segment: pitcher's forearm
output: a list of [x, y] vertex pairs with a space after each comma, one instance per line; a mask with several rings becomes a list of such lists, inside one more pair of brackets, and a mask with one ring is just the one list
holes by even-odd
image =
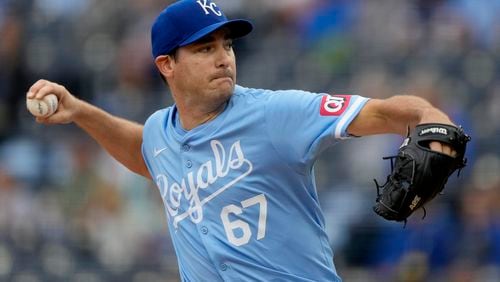
[[385, 110], [383, 113], [386, 117], [393, 128], [399, 128], [399, 134], [406, 135], [407, 127], [414, 128], [417, 124], [426, 123], [441, 123], [452, 124], [452, 122], [446, 114], [434, 106], [428, 101], [418, 96], [404, 95], [397, 96], [394, 96], [384, 101], [385, 105], [381, 108]]
[[409, 126], [412, 130], [417, 124], [426, 123], [435, 123], [454, 124], [445, 113], [431, 105], [428, 101], [416, 96], [394, 96], [385, 100], [375, 99], [370, 100], [349, 126], [349, 132], [354, 135], [359, 136], [378, 134], [395, 133], [405, 136]]
[[114, 116], [86, 102], [80, 100], [78, 110], [74, 115], [73, 121], [94, 139], [112, 156], [130, 170], [145, 177], [150, 178], [149, 173], [143, 159], [141, 151], [142, 141], [142, 134], [143, 126], [137, 123]]
[[63, 86], [47, 80], [40, 79], [31, 86], [27, 94], [27, 98], [34, 99], [42, 99], [45, 95], [53, 94], [57, 96], [59, 102], [55, 113], [46, 117], [36, 117], [37, 122], [44, 124], [65, 124], [74, 122], [85, 131], [101, 145], [108, 153], [125, 166], [132, 171], [145, 177], [150, 178], [149, 173], [143, 159], [141, 150], [142, 142], [142, 134], [143, 126], [139, 124], [114, 116], [84, 101], [77, 98], [73, 95]]

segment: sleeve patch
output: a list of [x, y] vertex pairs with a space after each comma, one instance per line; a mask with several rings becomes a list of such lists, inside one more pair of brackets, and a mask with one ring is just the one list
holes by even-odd
[[348, 108], [350, 101], [351, 96], [349, 95], [324, 95], [321, 102], [320, 109], [320, 115], [323, 116], [339, 116]]

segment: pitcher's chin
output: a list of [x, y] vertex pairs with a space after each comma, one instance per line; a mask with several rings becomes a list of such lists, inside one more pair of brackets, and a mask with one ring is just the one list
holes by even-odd
[[221, 93], [226, 93], [230, 96], [233, 92], [235, 87], [235, 85], [232, 79], [228, 78], [220, 78], [212, 81], [212, 85]]

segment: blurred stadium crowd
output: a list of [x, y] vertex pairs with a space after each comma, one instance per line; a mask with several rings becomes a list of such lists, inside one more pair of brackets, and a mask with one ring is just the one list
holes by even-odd
[[[383, 180], [391, 167], [380, 158], [394, 153], [402, 139], [397, 136], [374, 136], [339, 143], [318, 160], [317, 182], [338, 270], [346, 281], [500, 281], [500, 75], [500, 0], [245, 0], [218, 0], [219, 4], [230, 18], [241, 17], [252, 19], [256, 27], [252, 34], [236, 43], [239, 83], [249, 87], [279, 89], [303, 89], [320, 92], [348, 93], [382, 98], [397, 94], [412, 94], [424, 97], [448, 113], [474, 137], [467, 154], [469, 162], [459, 178], [450, 179], [443, 195], [427, 207], [427, 217], [422, 221], [423, 212], [417, 212], [406, 225], [383, 221], [370, 210], [376, 194], [372, 178]], [[161, 198], [153, 184], [131, 173], [104, 153], [92, 140], [73, 125], [47, 126], [36, 124], [25, 108], [25, 94], [30, 85], [41, 77], [64, 84], [72, 93], [117, 115], [141, 122], [157, 109], [173, 103], [154, 67], [150, 53], [149, 28], [156, 15], [171, 1], [149, 0], [0, 0], [0, 281], [178, 281], [177, 265], [166, 226]]]

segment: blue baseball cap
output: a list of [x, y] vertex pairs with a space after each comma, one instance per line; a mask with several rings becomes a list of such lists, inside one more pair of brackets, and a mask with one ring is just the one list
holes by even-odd
[[154, 58], [159, 56], [168, 54], [177, 48], [191, 44], [209, 34], [222, 27], [226, 27], [229, 29], [231, 38], [237, 38], [245, 36], [252, 31], [253, 27], [252, 22], [242, 19], [228, 20], [221, 10], [215, 3], [210, 0], [180, 0], [170, 5], [162, 11], [153, 24], [151, 32], [152, 52]]

